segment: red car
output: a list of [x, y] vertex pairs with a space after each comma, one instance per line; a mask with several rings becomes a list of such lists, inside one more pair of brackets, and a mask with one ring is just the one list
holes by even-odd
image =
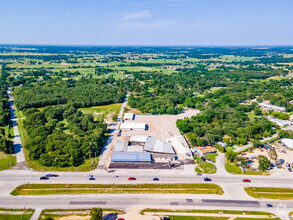
[[128, 180], [136, 180], [136, 178], [134, 177], [129, 177]]
[[243, 179], [243, 182], [251, 182], [251, 180], [247, 179]]

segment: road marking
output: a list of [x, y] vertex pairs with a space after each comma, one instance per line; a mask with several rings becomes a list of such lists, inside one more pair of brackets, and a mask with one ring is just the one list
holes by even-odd
[[105, 201], [70, 201], [70, 203], [68, 204], [73, 205], [105, 205], [108, 203]]

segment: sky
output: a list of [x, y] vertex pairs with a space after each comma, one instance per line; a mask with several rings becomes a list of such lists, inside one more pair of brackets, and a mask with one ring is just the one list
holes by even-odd
[[237, 45], [243, 46], [248, 45], [293, 45], [293, 0], [0, 0], [0, 44], [30, 44], [53, 45], [156, 45], [220, 46]]

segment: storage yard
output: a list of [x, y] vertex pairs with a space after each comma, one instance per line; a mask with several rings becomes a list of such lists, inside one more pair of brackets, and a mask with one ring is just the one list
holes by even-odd
[[110, 163], [109, 168], [153, 168], [168, 169], [180, 166], [180, 165], [185, 164], [194, 163], [191, 151], [185, 137], [181, 135], [176, 125], [176, 121], [185, 117], [190, 117], [197, 114], [200, 111], [185, 109], [184, 113], [176, 115], [143, 115], [131, 113], [125, 113], [120, 127], [120, 131], [114, 139], [112, 149], [112, 153], [110, 157]]

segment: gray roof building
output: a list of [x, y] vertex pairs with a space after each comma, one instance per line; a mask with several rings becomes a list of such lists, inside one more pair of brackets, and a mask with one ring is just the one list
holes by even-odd
[[111, 162], [140, 162], [151, 163], [152, 159], [151, 158], [151, 154], [148, 152], [113, 152], [111, 159]]
[[114, 151], [115, 152], [126, 152], [128, 144], [127, 141], [119, 140], [117, 140], [115, 144]]
[[145, 145], [144, 150], [150, 152], [160, 153], [171, 154], [175, 154], [175, 152], [171, 145], [159, 139], [154, 139], [156, 138], [149, 137]]

